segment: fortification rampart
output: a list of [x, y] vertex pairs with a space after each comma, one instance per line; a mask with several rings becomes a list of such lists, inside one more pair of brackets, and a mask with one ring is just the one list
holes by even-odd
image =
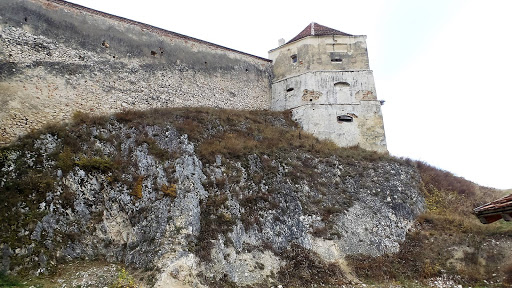
[[341, 147], [359, 146], [374, 151], [387, 152], [382, 116], [367, 52], [365, 36], [351, 35], [313, 22], [290, 41], [269, 52], [269, 60], [180, 34], [87, 8], [60, 0], [1, 0], [0, 8], [0, 144], [9, 143], [17, 137], [51, 122], [59, 122], [69, 119], [75, 111], [106, 114], [126, 109], [146, 109], [160, 107], [197, 107], [202, 106], [234, 109], [259, 110], [264, 109], [283, 110], [290, 109], [295, 120], [307, 131], [320, 138], [332, 140]]
[[165, 30], [61, 1], [29, 0], [24, 1], [1, 0], [0, 8], [0, 143], [8, 143], [18, 136], [52, 121], [62, 121], [67, 119], [77, 110], [95, 113], [110, 113], [125, 109], [145, 109], [155, 107], [201, 106], [237, 109], [269, 109], [271, 89], [271, 61], [265, 59]]

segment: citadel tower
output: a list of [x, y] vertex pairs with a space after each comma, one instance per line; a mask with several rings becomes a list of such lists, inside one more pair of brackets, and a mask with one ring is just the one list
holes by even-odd
[[300, 123], [305, 130], [320, 138], [333, 140], [339, 146], [346, 147], [358, 145], [363, 148], [380, 152], [387, 152], [383, 121], [381, 110], [381, 102], [377, 99], [373, 75], [370, 69], [366, 43], [366, 36], [351, 35], [316, 23], [312, 23], [287, 43], [281, 42], [279, 47], [269, 51], [269, 57], [273, 62], [273, 75], [271, 105], [272, 110], [281, 110], [290, 109], [293, 114], [293, 118]]

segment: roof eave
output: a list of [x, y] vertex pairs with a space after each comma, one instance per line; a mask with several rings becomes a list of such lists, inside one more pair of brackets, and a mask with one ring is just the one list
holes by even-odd
[[473, 210], [475, 215], [478, 216], [483, 216], [501, 214], [507, 214], [512, 213], [512, 206], [510, 207], [506, 207], [498, 208], [483, 210], [478, 210], [478, 208], [477, 208]]
[[511, 221], [512, 219], [512, 213], [494, 213], [490, 214], [482, 215], [477, 215], [477, 217], [482, 224], [489, 224], [498, 221], [502, 219], [506, 221]]

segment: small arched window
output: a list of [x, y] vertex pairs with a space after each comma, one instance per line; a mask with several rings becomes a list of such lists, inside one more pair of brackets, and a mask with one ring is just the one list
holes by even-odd
[[289, 88], [285, 91], [287, 92], [291, 92], [295, 89], [293, 88]]

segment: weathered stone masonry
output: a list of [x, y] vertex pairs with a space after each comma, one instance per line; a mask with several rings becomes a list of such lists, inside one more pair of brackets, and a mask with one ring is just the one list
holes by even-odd
[[318, 137], [331, 140], [343, 147], [358, 145], [366, 149], [385, 152], [386, 147], [380, 103], [377, 99], [372, 72], [369, 67], [365, 36], [355, 36], [313, 23], [290, 41], [269, 52], [269, 60], [190, 37], [94, 10], [60, 0], [1, 0], [0, 6], [0, 145], [8, 143], [20, 135], [49, 123], [68, 120], [75, 111], [103, 114], [128, 109], [144, 109], [156, 107], [194, 107], [201, 106], [236, 109], [258, 109], [291, 110], [294, 118], [306, 130]]
[[237, 109], [268, 109], [270, 104], [270, 85], [271, 65], [269, 60], [247, 54], [210, 43], [136, 22], [106, 14], [62, 1], [28, 0], [1, 0], [0, 8], [0, 143], [6, 143], [18, 136], [49, 122], [67, 120], [76, 110], [97, 113], [108, 113], [130, 108], [143, 109], [154, 107], [203, 106]]

